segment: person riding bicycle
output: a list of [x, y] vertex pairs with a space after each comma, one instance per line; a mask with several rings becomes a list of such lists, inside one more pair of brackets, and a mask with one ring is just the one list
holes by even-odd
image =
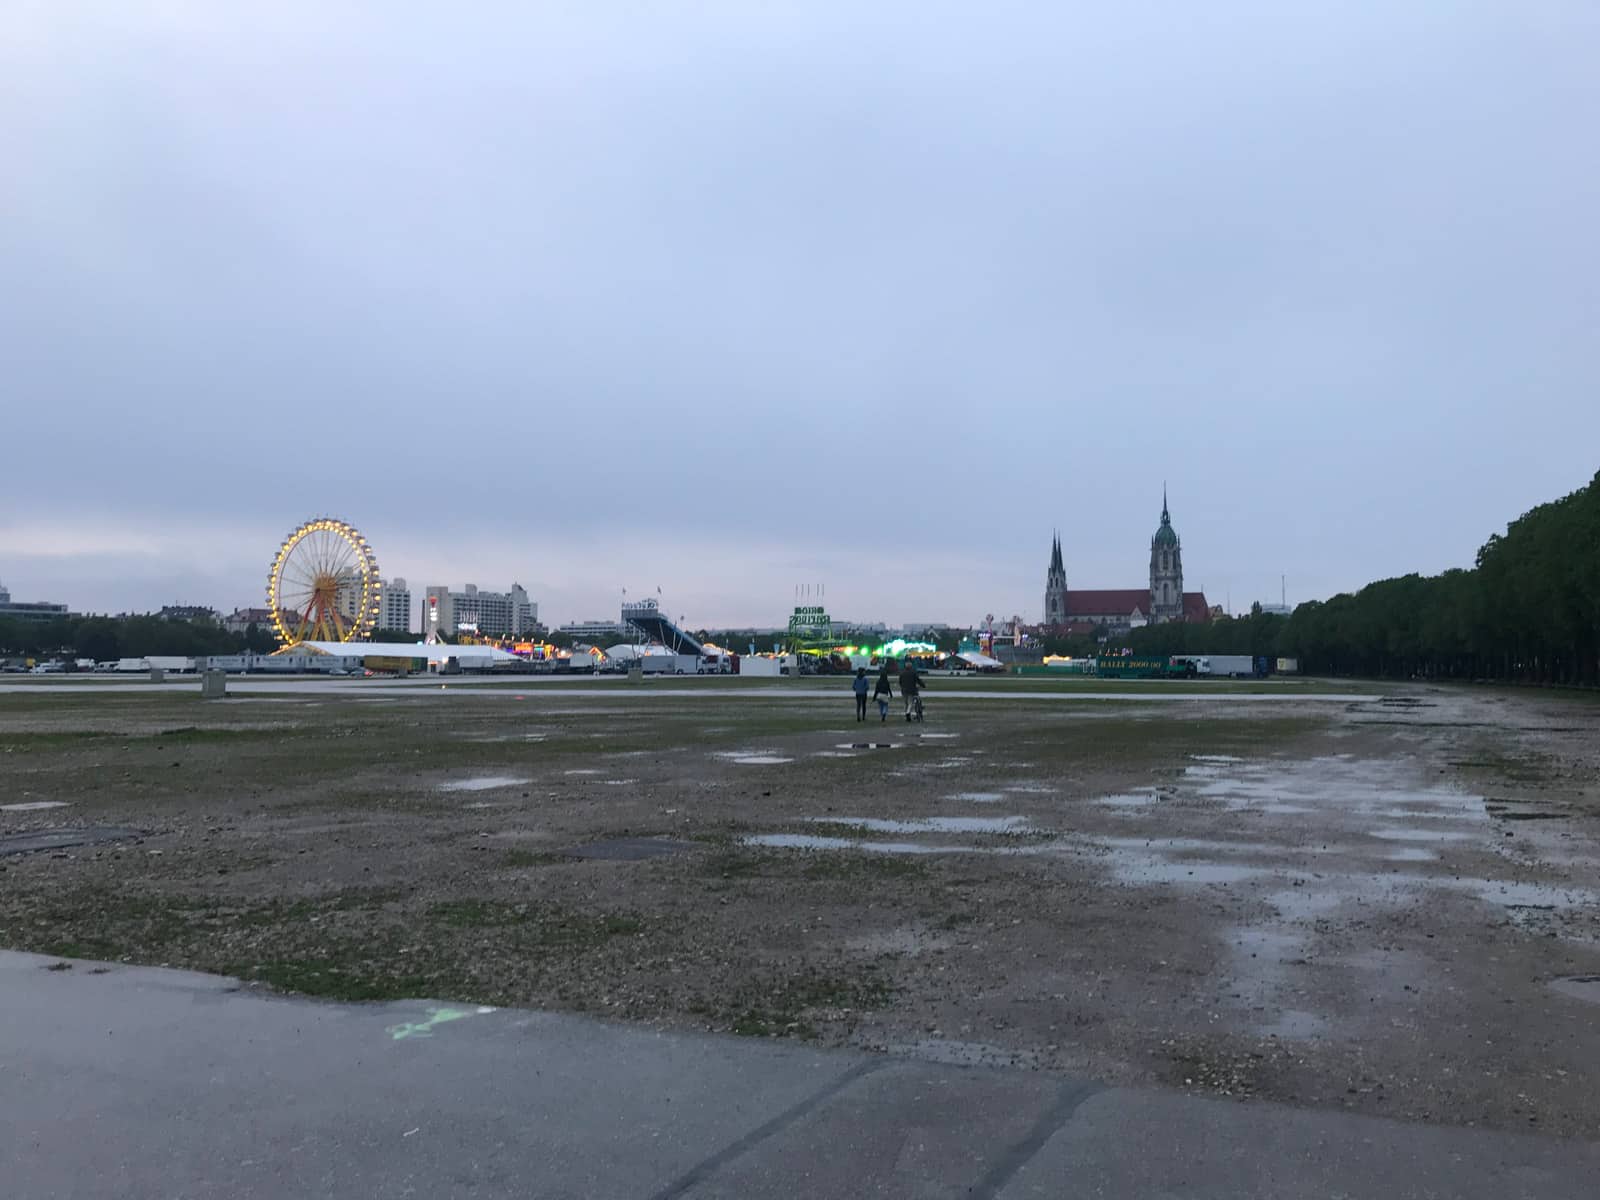
[[920, 693], [926, 685], [917, 669], [908, 657], [904, 661], [899, 678], [899, 685], [905, 704], [905, 720], [909, 722], [920, 717]]

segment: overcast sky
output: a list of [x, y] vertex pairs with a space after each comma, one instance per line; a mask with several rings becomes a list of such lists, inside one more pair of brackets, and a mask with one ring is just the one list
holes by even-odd
[[1470, 564], [1478, 544], [1528, 507], [1581, 486], [1600, 466], [1599, 4], [1577, 3], [908, 3], [214, 4], [10, 0], [0, 11], [0, 577], [18, 599], [60, 599], [83, 611], [261, 604], [267, 564], [286, 531], [316, 513], [344, 517], [368, 534], [385, 573], [426, 584], [526, 585], [550, 621], [615, 613], [619, 591], [662, 593], [693, 624], [782, 623], [799, 583], [824, 584], [835, 616], [971, 622], [988, 612], [1039, 619], [1052, 527], [1061, 527], [1070, 587], [1143, 587], [1165, 479], [1190, 586], [1217, 602], [1323, 597], [1384, 576]]

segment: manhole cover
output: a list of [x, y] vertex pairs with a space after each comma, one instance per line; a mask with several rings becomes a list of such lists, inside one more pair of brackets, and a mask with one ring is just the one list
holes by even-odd
[[581, 859], [614, 860], [632, 861], [660, 857], [689, 852], [701, 848], [698, 843], [659, 838], [640, 837], [611, 839], [568, 848], [559, 852], [566, 856]]
[[0, 855], [17, 854], [136, 839], [144, 836], [143, 831], [128, 827], [105, 826], [53, 830], [0, 836]]

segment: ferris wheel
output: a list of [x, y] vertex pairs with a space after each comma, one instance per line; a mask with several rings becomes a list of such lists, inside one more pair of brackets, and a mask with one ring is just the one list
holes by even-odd
[[272, 564], [267, 584], [267, 599], [279, 639], [286, 644], [308, 641], [353, 641], [365, 638], [377, 624], [381, 584], [377, 561], [364, 536], [350, 523], [332, 518], [315, 518], [297, 527], [283, 541]]

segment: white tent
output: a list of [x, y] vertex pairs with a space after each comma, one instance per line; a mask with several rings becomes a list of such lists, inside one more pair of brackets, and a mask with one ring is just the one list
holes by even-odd
[[454, 658], [460, 663], [498, 663], [518, 661], [517, 656], [492, 646], [480, 645], [449, 645], [441, 644], [316, 641], [305, 641], [291, 647], [290, 652], [311, 653], [343, 658], [383, 657], [388, 658], [426, 658], [431, 665], [442, 665], [448, 658]]
[[970, 651], [957, 654], [958, 658], [979, 670], [992, 670], [1003, 669], [1004, 665], [998, 660], [978, 652]]

